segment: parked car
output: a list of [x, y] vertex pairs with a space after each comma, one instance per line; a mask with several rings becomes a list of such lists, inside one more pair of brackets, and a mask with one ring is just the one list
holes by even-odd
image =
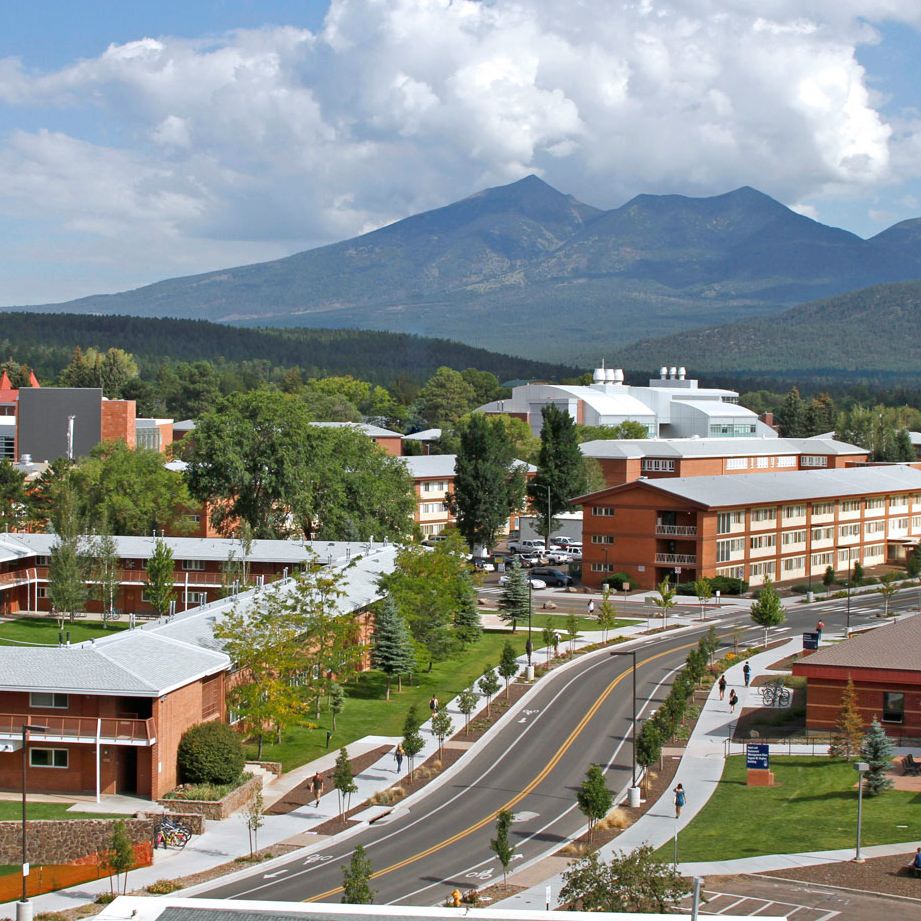
[[528, 568], [538, 565], [542, 562], [542, 557], [540, 553], [534, 552], [519, 555], [518, 560], [523, 567]]
[[554, 564], [562, 564], [572, 562], [575, 558], [569, 550], [560, 549], [550, 550], [546, 557], [548, 562]]
[[[529, 574], [528, 580], [532, 588], [536, 590], [547, 588], [547, 584], [543, 579], [532, 578]], [[509, 577], [507, 573], [499, 577], [499, 585], [503, 586], [507, 584]]]
[[507, 547], [510, 552], [515, 553], [540, 552], [544, 550], [544, 541], [537, 539], [524, 539], [522, 540], [509, 540]]
[[551, 546], [565, 547], [572, 544], [576, 544], [579, 542], [572, 538], [565, 536], [551, 538]]
[[529, 574], [531, 578], [538, 578], [546, 582], [548, 586], [555, 587], [568, 587], [574, 584], [573, 578], [567, 574], [557, 569], [550, 567], [535, 567]]

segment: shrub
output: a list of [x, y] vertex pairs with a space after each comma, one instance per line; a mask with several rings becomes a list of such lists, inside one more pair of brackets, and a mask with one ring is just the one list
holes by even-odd
[[709, 579], [710, 586], [713, 591], [719, 590], [722, 595], [744, 595], [749, 589], [748, 583], [740, 579], [721, 576], [717, 576]]
[[163, 796], [163, 799], [173, 799], [177, 800], [215, 802], [221, 800], [229, 793], [254, 776], [247, 772], [237, 777], [233, 782], [225, 784], [212, 784], [208, 783], [196, 784], [181, 784]]
[[97, 895], [94, 900], [94, 904], [106, 905], [112, 902], [118, 896], [114, 893], [110, 892], [102, 892]]
[[604, 584], [615, 590], [622, 590], [625, 583], [634, 584], [636, 580], [627, 574], [622, 572], [617, 572], [609, 576], [604, 580]]
[[231, 784], [241, 776], [245, 758], [240, 738], [228, 725], [218, 722], [207, 722], [190, 727], [183, 735], [178, 748], [177, 761], [180, 778], [183, 783], [198, 784]]
[[791, 586], [790, 591], [797, 594], [806, 594], [810, 591], [812, 591], [808, 583], [801, 583]]
[[161, 879], [145, 887], [145, 891], [154, 895], [164, 895], [173, 893], [183, 888], [182, 884], [174, 880], [168, 879]]

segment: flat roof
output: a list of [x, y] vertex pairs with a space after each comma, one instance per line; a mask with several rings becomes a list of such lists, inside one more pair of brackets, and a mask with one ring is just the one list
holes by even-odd
[[914, 615], [907, 618], [879, 626], [867, 632], [859, 634], [839, 643], [821, 648], [796, 664], [804, 666], [828, 666], [846, 668], [871, 668], [902, 671], [921, 672], [921, 615]]
[[580, 497], [575, 501], [584, 502], [619, 491], [639, 486], [679, 497], [704, 507], [717, 508], [827, 499], [910, 490], [921, 490], [921, 471], [907, 465], [895, 465], [883, 467], [853, 467], [845, 469], [793, 471], [745, 474], [647, 479], [643, 478]]
[[[453, 454], [433, 455], [405, 456], [400, 458], [406, 465], [412, 477], [416, 479], [436, 478], [443, 479], [453, 478], [455, 474], [457, 455]], [[517, 458], [512, 465], [524, 468], [527, 473], [537, 473], [537, 467]]]
[[372, 438], [379, 437], [402, 438], [402, 434], [368, 423], [340, 422], [311, 422], [311, 426], [322, 428], [350, 428], [355, 429]]
[[833, 439], [814, 439], [772, 438], [766, 436], [759, 438], [685, 438], [663, 439], [610, 439], [587, 441], [579, 447], [585, 456], [606, 459], [621, 459], [653, 457], [678, 459], [687, 457], [704, 458], [731, 456], [784, 455], [814, 454], [835, 456], [856, 454], [865, 455], [869, 453], [866, 449]]

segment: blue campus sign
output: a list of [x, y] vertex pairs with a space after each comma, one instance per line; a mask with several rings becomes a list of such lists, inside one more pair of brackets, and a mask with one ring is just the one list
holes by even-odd
[[758, 769], [765, 770], [769, 769], [769, 745], [764, 743], [748, 743], [746, 746], [746, 767], [749, 769]]
[[815, 650], [819, 649], [819, 632], [807, 632], [802, 634], [803, 642], [803, 650]]

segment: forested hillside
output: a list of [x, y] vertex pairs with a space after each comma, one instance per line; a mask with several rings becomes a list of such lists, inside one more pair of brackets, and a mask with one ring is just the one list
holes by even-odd
[[295, 329], [246, 329], [202, 321], [111, 316], [11, 312], [0, 314], [0, 360], [11, 359], [35, 369], [40, 379], [53, 380], [70, 361], [74, 348], [120, 348], [133, 354], [142, 372], [149, 374], [164, 363], [207, 360], [231, 372], [238, 365], [241, 372], [261, 376], [274, 369], [298, 368], [302, 378], [349, 374], [371, 382], [388, 385], [401, 379], [420, 384], [430, 377], [438, 367], [471, 368], [494, 373], [501, 381], [535, 378], [557, 379], [578, 373], [575, 369], [504, 355], [450, 341], [403, 334], [356, 330]]

